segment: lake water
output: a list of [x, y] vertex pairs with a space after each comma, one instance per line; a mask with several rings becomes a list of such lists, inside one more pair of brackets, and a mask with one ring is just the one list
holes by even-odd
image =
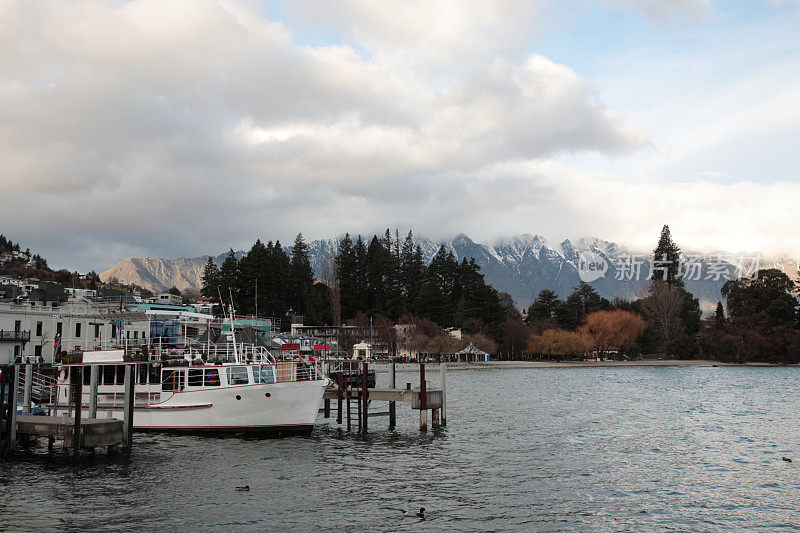
[[[324, 531], [344, 530], [601, 531], [691, 530], [697, 531], [797, 529], [800, 525], [800, 369], [771, 367], [642, 367], [463, 371], [448, 373], [448, 427], [419, 433], [417, 413], [398, 403], [398, 427], [390, 433], [387, 418], [371, 418], [368, 436], [349, 433], [322, 421], [311, 437], [272, 440], [136, 434], [131, 459], [108, 459], [103, 453], [75, 465], [70, 460], [41, 454], [0, 464], [0, 530], [193, 530], [216, 529]], [[426, 521], [401, 517], [399, 509], [426, 507]], [[398, 374], [398, 384], [417, 381], [415, 374]], [[432, 387], [437, 384], [438, 372], [429, 372]], [[238, 485], [250, 485], [250, 492], [235, 492]]]

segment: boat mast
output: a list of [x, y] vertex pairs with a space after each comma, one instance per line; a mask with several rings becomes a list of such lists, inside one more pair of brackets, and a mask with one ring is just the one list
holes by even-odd
[[230, 312], [231, 326], [231, 332], [233, 343], [234, 356], [234, 360], [237, 364], [241, 362], [237, 348], [237, 345], [235, 337], [235, 325], [234, 320], [235, 320], [233, 300], [232, 297], [232, 293], [229, 288], [229, 294], [231, 302]]

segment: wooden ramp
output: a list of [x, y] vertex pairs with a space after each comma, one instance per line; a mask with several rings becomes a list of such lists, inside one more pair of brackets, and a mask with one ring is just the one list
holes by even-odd
[[[63, 439], [65, 447], [74, 447], [75, 441], [75, 418], [63, 417], [28, 415], [17, 415], [17, 436], [32, 436], [51, 437]], [[123, 444], [123, 420], [113, 419], [81, 418], [80, 423], [82, 437], [81, 448], [93, 448], [97, 446], [117, 446]]]

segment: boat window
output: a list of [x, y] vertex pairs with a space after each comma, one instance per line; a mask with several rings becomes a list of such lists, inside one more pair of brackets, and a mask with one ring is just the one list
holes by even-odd
[[134, 366], [138, 369], [138, 374], [139, 378], [138, 383], [143, 384], [148, 384], [148, 365], [144, 364]]
[[90, 385], [91, 373], [91, 367], [85, 367], [83, 371], [83, 384], [86, 385]]
[[162, 390], [167, 391], [179, 391], [184, 389], [184, 370], [177, 370], [167, 369], [162, 371]]
[[103, 365], [102, 368], [103, 385], [113, 385], [115, 382], [115, 377], [116, 373], [114, 365]]
[[274, 366], [270, 365], [264, 365], [259, 367], [253, 367], [254, 371], [255, 383], [275, 383], [275, 370]]
[[240, 366], [236, 366], [234, 367], [228, 367], [227, 372], [228, 384], [233, 385], [248, 384], [248, 379], [247, 368]]
[[188, 372], [188, 386], [199, 387], [203, 386], [203, 369], [190, 369]]
[[159, 379], [160, 370], [159, 366], [155, 365], [143, 365], [144, 367], [149, 369], [149, 383], [159, 383]]
[[205, 380], [204, 382], [205, 386], [219, 386], [220, 382], [219, 369], [205, 369]]

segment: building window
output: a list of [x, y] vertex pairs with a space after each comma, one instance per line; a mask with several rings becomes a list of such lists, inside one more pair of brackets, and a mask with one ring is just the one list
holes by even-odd
[[80, 338], [81, 336], [81, 323], [76, 323], [75, 326], [75, 336], [76, 338]]
[[134, 331], [134, 339], [138, 339], [138, 331]]
[[42, 353], [42, 346], [40, 345], [35, 345], [34, 348], [34, 356], [38, 358], [41, 357]]
[[98, 324], [94, 324], [94, 338], [96, 338], [96, 339], [100, 337], [100, 325]]
[[43, 324], [40, 320], [36, 325], [36, 336], [42, 336], [43, 328]]
[[16, 320], [14, 324], [14, 331], [17, 332], [21, 331], [21, 322], [20, 320]]
[[58, 322], [56, 325], [56, 333], [59, 335], [63, 334], [62, 333], [62, 328], [63, 324], [62, 322]]

